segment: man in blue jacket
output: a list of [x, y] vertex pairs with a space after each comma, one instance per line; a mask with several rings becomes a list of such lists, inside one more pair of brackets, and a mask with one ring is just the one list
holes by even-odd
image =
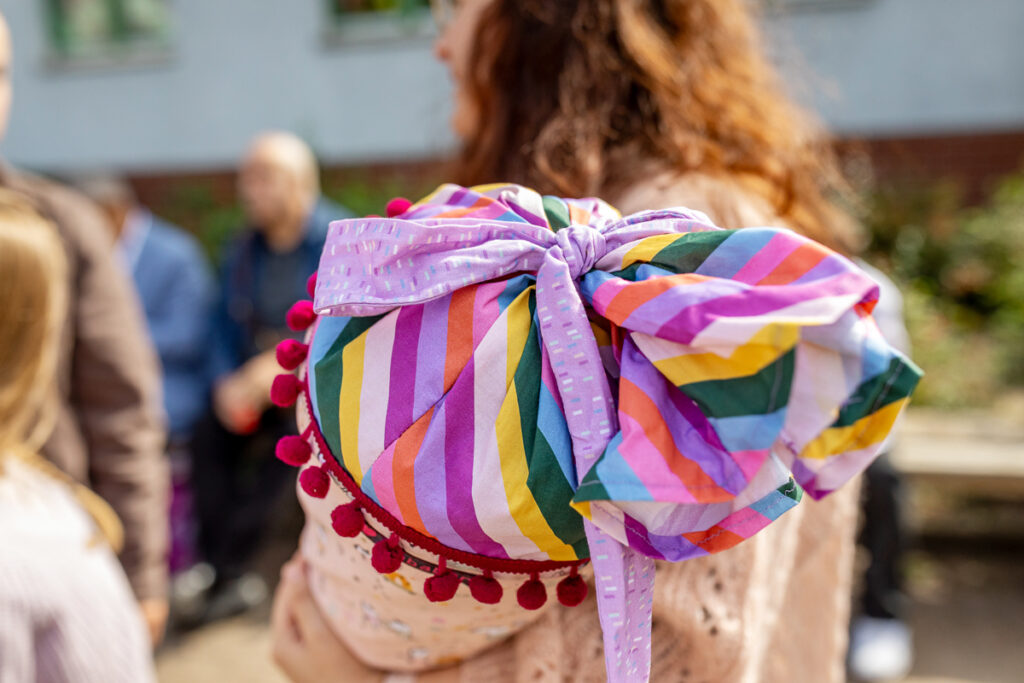
[[[297, 336], [285, 326], [286, 312], [296, 300], [307, 298], [306, 281], [317, 267], [330, 221], [351, 216], [350, 212], [321, 198], [318, 165], [309, 147], [293, 134], [272, 131], [255, 138], [242, 162], [237, 186], [247, 225], [227, 249], [222, 263], [219, 301], [215, 311], [211, 346], [213, 372], [212, 411], [197, 430], [194, 470], [200, 527], [200, 551], [207, 563], [200, 568], [212, 586], [204, 618], [210, 619], [236, 612], [262, 600], [266, 589], [247, 565], [264, 532], [276, 498], [294, 482], [294, 473], [273, 456], [276, 439], [295, 430], [293, 413], [274, 408], [269, 401], [270, 385], [280, 371], [275, 358], [275, 346], [284, 338]], [[204, 580], [196, 580], [195, 585], [204, 587]]]
[[171, 474], [170, 534], [170, 570], [175, 572], [194, 563], [194, 524], [190, 507], [191, 444], [196, 423], [206, 410], [209, 395], [208, 350], [214, 286], [207, 260], [197, 240], [188, 232], [157, 217], [139, 203], [130, 185], [121, 178], [101, 175], [80, 179], [79, 188], [103, 209], [116, 242], [116, 256], [132, 279], [143, 308], [149, 334], [159, 357], [163, 388], [163, 403], [168, 429], [167, 451]]

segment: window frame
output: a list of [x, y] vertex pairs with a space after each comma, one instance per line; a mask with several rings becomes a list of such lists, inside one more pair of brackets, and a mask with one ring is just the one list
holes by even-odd
[[132, 36], [127, 21], [125, 0], [94, 0], [105, 5], [111, 21], [111, 37], [103, 41], [76, 46], [68, 31], [68, 21], [62, 0], [45, 0], [43, 9], [47, 35], [47, 61], [49, 65], [58, 68], [80, 68], [145, 65], [165, 62], [173, 53], [172, 43], [175, 26], [170, 14], [171, 4], [168, 0], [161, 0], [167, 9], [169, 19], [157, 35]]
[[326, 0], [323, 5], [325, 29], [323, 33], [324, 43], [329, 47], [360, 46], [378, 44], [405, 43], [415, 43], [431, 41], [436, 37], [437, 31], [429, 2], [425, 2], [422, 7], [404, 15], [403, 10], [374, 10], [346, 13], [338, 9], [336, 0]]

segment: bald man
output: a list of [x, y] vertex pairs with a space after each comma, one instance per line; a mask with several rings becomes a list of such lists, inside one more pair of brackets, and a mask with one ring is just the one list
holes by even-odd
[[[201, 553], [206, 561], [184, 576], [176, 596], [178, 605], [189, 604], [192, 617], [205, 621], [238, 612], [261, 600], [265, 592], [257, 576], [247, 570], [248, 561], [258, 545], [275, 500], [293, 481], [294, 473], [273, 456], [275, 440], [294, 429], [293, 414], [273, 407], [268, 399], [271, 382], [279, 370], [273, 353], [278, 341], [294, 335], [285, 325], [286, 312], [296, 300], [307, 297], [305, 286], [309, 275], [316, 269], [330, 221], [352, 216], [350, 212], [321, 198], [317, 161], [307, 145], [291, 133], [271, 132], [256, 137], [243, 158], [238, 179], [238, 192], [247, 223], [238, 237], [228, 248], [222, 263], [220, 301], [215, 318], [212, 346], [214, 382], [211, 412], [196, 430], [194, 469]], [[209, 588], [209, 600], [199, 599]]]

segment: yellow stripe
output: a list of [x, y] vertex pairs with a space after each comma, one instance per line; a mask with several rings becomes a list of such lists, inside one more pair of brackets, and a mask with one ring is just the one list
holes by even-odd
[[578, 502], [574, 501], [569, 505], [587, 519], [593, 520], [590, 501], [582, 501]]
[[638, 261], [647, 262], [651, 261], [655, 255], [665, 248], [676, 242], [682, 236], [679, 234], [670, 234], [659, 235], [643, 239], [633, 248], [628, 251], [623, 258], [623, 262], [621, 268], [624, 269]]
[[496, 189], [510, 188], [509, 183], [492, 183], [490, 184], [483, 184], [470, 187], [469, 189], [480, 194], [485, 194], [489, 191]]
[[592, 321], [591, 324], [591, 329], [599, 348], [611, 346], [611, 337], [607, 330]]
[[686, 354], [653, 361], [656, 368], [675, 386], [697, 382], [749, 376], [759, 371], [777, 359], [797, 343], [799, 336], [798, 326], [785, 324], [771, 324], [762, 328], [746, 343], [735, 348], [727, 358], [712, 352], [693, 354]]
[[507, 319], [506, 386], [511, 385], [532, 325], [532, 319], [529, 308], [530, 295], [536, 286], [531, 285], [518, 295], [507, 308], [504, 313]]
[[507, 351], [506, 382], [508, 392], [500, 410], [495, 426], [503, 482], [511, 515], [522, 533], [553, 559], [562, 560], [578, 559], [573, 549], [558, 538], [548, 524], [527, 485], [528, 471], [523, 443], [517, 393], [513, 382], [516, 369], [529, 335], [532, 323], [529, 305], [532, 286], [519, 295], [506, 309], [507, 323]]
[[909, 400], [908, 398], [894, 402], [850, 425], [845, 427], [827, 429], [818, 438], [807, 444], [800, 454], [800, 458], [821, 460], [843, 452], [859, 450], [880, 442], [886, 437], [900, 412]]
[[513, 383], [500, 410], [495, 426], [503, 481], [509, 508], [512, 517], [523, 534], [532, 541], [553, 560], [565, 561], [577, 559], [575, 551], [554, 533], [536, 502], [527, 484], [528, 469], [523, 443], [517, 393]]
[[359, 461], [358, 441], [361, 391], [363, 380], [363, 367], [367, 334], [365, 332], [345, 347], [342, 358], [343, 366], [343, 375], [339, 398], [339, 426], [343, 465], [359, 485], [363, 477]]

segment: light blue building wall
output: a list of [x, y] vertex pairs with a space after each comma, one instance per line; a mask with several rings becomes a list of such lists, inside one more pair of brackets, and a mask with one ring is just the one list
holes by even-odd
[[[9, 132], [0, 147], [3, 157], [17, 164], [61, 173], [100, 166], [137, 171], [190, 171], [230, 167], [252, 134], [267, 128], [291, 128], [310, 141], [327, 164], [421, 159], [442, 155], [452, 142], [447, 129], [449, 86], [446, 73], [432, 58], [430, 36], [369, 40], [335, 35], [323, 1], [314, 0], [169, 0], [175, 24], [170, 50], [156, 57], [81, 66], [55, 64], [48, 46], [43, 0], [0, 0], [13, 34], [15, 100]], [[774, 50], [798, 96], [813, 104], [839, 134], [875, 137], [928, 133], [1024, 129], [1024, 0], [814, 0], [769, 15], [766, 21]]]

